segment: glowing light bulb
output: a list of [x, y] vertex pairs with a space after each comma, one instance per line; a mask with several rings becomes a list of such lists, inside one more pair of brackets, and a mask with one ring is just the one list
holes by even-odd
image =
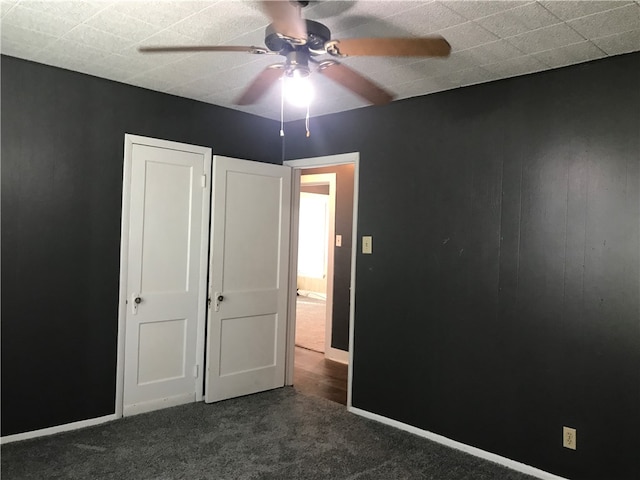
[[313, 99], [314, 95], [314, 90], [308, 77], [298, 75], [294, 71], [294, 76], [286, 77], [285, 94], [287, 101], [295, 106], [302, 107], [308, 106]]

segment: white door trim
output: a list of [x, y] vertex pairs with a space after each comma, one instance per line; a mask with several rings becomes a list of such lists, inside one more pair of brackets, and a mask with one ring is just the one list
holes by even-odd
[[202, 154], [204, 158], [204, 169], [206, 175], [202, 209], [202, 229], [201, 256], [202, 260], [199, 276], [198, 295], [204, 302], [198, 309], [197, 328], [198, 334], [196, 346], [196, 357], [199, 368], [196, 384], [196, 401], [201, 401], [204, 397], [203, 373], [204, 369], [204, 336], [206, 320], [207, 280], [209, 226], [211, 195], [211, 176], [212, 154], [211, 148], [192, 145], [129, 134], [125, 134], [124, 147], [122, 211], [121, 228], [119, 297], [117, 347], [116, 384], [115, 395], [115, 418], [122, 418], [124, 409], [125, 335], [125, 322], [127, 311], [127, 282], [129, 237], [131, 170], [132, 149], [134, 144], [141, 144], [154, 147], [184, 151]]
[[354, 164], [354, 179], [353, 192], [354, 196], [353, 211], [351, 267], [350, 298], [349, 332], [348, 373], [347, 398], [347, 408], [352, 407], [352, 388], [354, 345], [353, 339], [355, 314], [355, 295], [357, 243], [357, 224], [359, 177], [359, 152], [285, 161], [284, 165], [293, 168], [291, 223], [290, 265], [289, 279], [290, 283], [289, 296], [289, 306], [287, 340], [287, 358], [285, 370], [285, 385], [293, 385], [294, 362], [295, 356], [295, 324], [297, 271], [299, 198], [300, 194], [300, 174], [305, 169], [350, 164]]

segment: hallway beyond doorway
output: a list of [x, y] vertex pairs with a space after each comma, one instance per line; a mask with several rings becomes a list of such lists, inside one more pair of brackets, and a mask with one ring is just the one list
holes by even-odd
[[325, 353], [326, 315], [326, 300], [317, 297], [298, 295], [296, 302], [296, 323], [295, 346], [304, 348], [321, 353]]

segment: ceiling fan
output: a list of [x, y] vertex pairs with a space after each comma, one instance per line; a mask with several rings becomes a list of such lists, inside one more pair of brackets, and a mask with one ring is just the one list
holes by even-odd
[[261, 55], [280, 55], [286, 58], [284, 62], [271, 65], [264, 69], [235, 101], [236, 105], [248, 105], [258, 102], [275, 83], [283, 76], [294, 81], [307, 78], [311, 73], [310, 63], [314, 65], [316, 73], [322, 74], [358, 95], [370, 103], [376, 105], [387, 104], [393, 100], [393, 95], [359, 73], [334, 59], [318, 60], [316, 56], [327, 54], [335, 58], [354, 56], [399, 56], [422, 57], [449, 57], [451, 48], [448, 42], [440, 36], [409, 38], [366, 38], [332, 39], [330, 29], [318, 22], [301, 18], [300, 11], [309, 1], [265, 0], [261, 2], [263, 10], [272, 22], [265, 30], [265, 44], [267, 48], [252, 46], [152, 46], [138, 48], [143, 53], [192, 52], [240, 52]]

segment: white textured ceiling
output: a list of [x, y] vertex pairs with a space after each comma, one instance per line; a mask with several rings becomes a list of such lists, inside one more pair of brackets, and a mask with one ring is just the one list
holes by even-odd
[[[264, 67], [281, 60], [280, 56], [262, 56], [239, 53], [141, 54], [136, 51], [138, 46], [223, 44], [264, 46], [264, 29], [268, 23], [257, 2], [247, 0], [195, 1], [134, 1], [84, 0], [80, 1], [32, 0], [1, 0], [1, 50], [4, 54], [239, 110], [274, 119], [280, 118], [280, 89], [275, 87], [257, 105], [238, 107], [232, 102]], [[332, 38], [443, 35], [453, 47], [449, 59], [435, 59], [360, 57], [341, 60], [395, 94], [400, 99], [511, 77], [640, 50], [640, 1], [370, 1], [327, 1], [313, 2], [302, 11], [304, 17], [322, 22], [332, 30]], [[321, 75], [312, 76], [316, 94], [310, 113], [314, 116], [362, 107], [367, 103]], [[303, 109], [286, 106], [286, 120], [301, 118], [307, 112]]]

